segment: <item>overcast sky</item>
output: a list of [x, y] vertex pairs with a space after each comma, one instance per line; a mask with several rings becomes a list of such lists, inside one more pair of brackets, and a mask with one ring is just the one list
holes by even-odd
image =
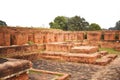
[[0, 0], [0, 20], [6, 21], [7, 24], [11, 26], [33, 26], [38, 27], [40, 26], [49, 27], [49, 22], [53, 21], [56, 16], [61, 16], [72, 17], [76, 15], [83, 17], [90, 23], [95, 23], [99, 24], [102, 28], [107, 28], [115, 26], [115, 24], [119, 19], [120, 21], [120, 0]]

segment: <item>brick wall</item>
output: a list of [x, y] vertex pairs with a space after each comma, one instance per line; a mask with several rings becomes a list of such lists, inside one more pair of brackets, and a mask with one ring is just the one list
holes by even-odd
[[80, 32], [78, 32], [76, 33], [77, 37], [77, 41], [78, 40], [82, 41], [84, 38], [84, 33]]
[[10, 46], [10, 33], [0, 32], [0, 46]]
[[15, 33], [11, 35], [11, 45], [22, 45], [27, 43], [28, 41], [28, 35], [24, 33]]
[[101, 32], [88, 32], [87, 35], [87, 40], [92, 41], [100, 41], [101, 39]]
[[115, 40], [115, 32], [110, 31], [108, 32], [104, 32], [104, 40], [111, 41], [111, 40]]

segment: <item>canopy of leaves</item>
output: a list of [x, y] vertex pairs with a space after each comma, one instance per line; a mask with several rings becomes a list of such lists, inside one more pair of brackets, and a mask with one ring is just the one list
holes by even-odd
[[0, 26], [7, 26], [6, 22], [5, 22], [1, 20], [0, 21]]
[[93, 31], [96, 30], [101, 30], [101, 28], [98, 24], [94, 23], [91, 23], [89, 27], [89, 30]]
[[86, 19], [79, 17], [81, 16], [75, 16], [73, 17], [68, 19], [68, 25], [67, 23], [68, 29], [68, 30], [73, 31], [78, 31], [87, 30], [87, 29], [89, 25], [90, 24], [86, 21], [84, 20]]
[[118, 22], [117, 20], [115, 27], [110, 27], [109, 30], [120, 30], [120, 19]]
[[54, 20], [54, 22], [50, 22], [50, 24], [49, 22], [50, 28], [58, 29], [67, 30], [67, 26], [68, 18], [63, 16], [57, 16]]
[[91, 31], [96, 30], [101, 30], [101, 28], [98, 24], [94, 23], [93, 22], [90, 26], [89, 24], [85, 19], [80, 17], [80, 16], [69, 17], [61, 16], [57, 16], [54, 20], [54, 21], [49, 23], [50, 27], [50, 28], [59, 29], [70, 31], [78, 31], [89, 30], [93, 30]]
[[87, 30], [89, 25], [90, 24], [86, 21], [84, 20], [86, 19], [82, 18], [79, 16], [70, 17], [70, 18], [62, 16], [57, 16], [54, 20], [54, 22], [50, 22], [49, 24], [51, 29], [52, 28], [59, 29], [72, 31], [76, 31]]

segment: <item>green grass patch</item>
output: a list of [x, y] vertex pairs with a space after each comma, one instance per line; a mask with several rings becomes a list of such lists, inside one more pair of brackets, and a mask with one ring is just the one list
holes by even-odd
[[35, 74], [35, 73], [39, 74], [43, 74], [39, 71], [29, 70], [30, 75], [31, 74]]
[[113, 54], [119, 54], [120, 56], [120, 52], [115, 50], [116, 49], [110, 48], [99, 48], [99, 51], [108, 51], [108, 53]]

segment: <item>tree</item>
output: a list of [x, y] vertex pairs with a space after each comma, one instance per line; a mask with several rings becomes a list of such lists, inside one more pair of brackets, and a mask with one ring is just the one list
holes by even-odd
[[70, 18], [62, 16], [57, 16], [54, 20], [54, 22], [50, 22], [49, 24], [51, 29], [52, 28], [65, 30], [76, 31], [78, 31], [87, 30], [89, 25], [89, 23], [83, 18], [82, 18], [79, 16], [70, 17]]
[[120, 19], [118, 22], [117, 20], [115, 27], [110, 27], [109, 30], [120, 30]]
[[5, 22], [1, 20], [0, 21], [0, 26], [7, 26], [6, 22]]
[[115, 28], [116, 30], [120, 30], [120, 20], [116, 22]]
[[54, 20], [54, 22], [50, 22], [50, 24], [49, 22], [50, 28], [53, 28], [58, 29], [67, 30], [67, 26], [68, 18], [63, 16], [57, 16]]
[[97, 30], [101, 30], [101, 28], [98, 24], [94, 23], [91, 23], [89, 27], [89, 30], [93, 30], [91, 31]]
[[87, 26], [89, 26], [89, 23], [84, 20], [86, 19], [79, 17], [81, 16], [75, 16], [73, 17], [68, 19], [68, 22], [67, 27], [68, 25], [68, 30], [73, 31], [78, 31], [87, 30]]

